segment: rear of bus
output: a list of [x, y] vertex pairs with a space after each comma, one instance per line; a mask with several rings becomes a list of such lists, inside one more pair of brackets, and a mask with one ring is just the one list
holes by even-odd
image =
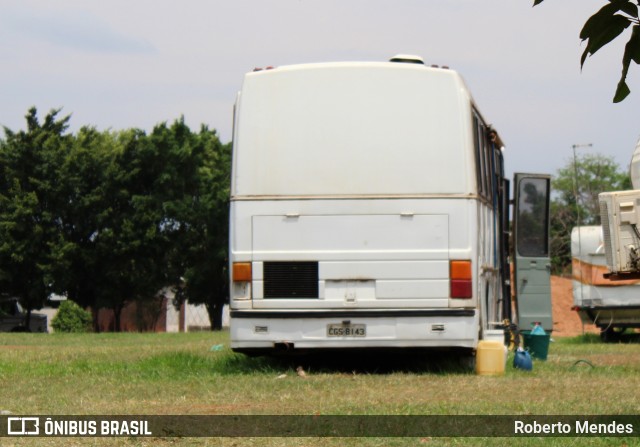
[[481, 320], [478, 296], [480, 264], [491, 265], [496, 257], [482, 246], [484, 221], [492, 219], [481, 212], [474, 149], [474, 112], [470, 96], [460, 76], [455, 71], [416, 64], [390, 63], [341, 63], [298, 65], [253, 72], [245, 77], [235, 110], [230, 222], [231, 322], [231, 347], [238, 352], [255, 353], [289, 350], [352, 348], [476, 348]]

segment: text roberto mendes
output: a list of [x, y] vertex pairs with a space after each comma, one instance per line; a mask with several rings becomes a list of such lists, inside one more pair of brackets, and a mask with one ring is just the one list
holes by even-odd
[[609, 423], [592, 423], [587, 420], [581, 421], [576, 421], [572, 424], [560, 422], [552, 423], [538, 423], [537, 421], [527, 422], [516, 420], [514, 423], [514, 434], [552, 434], [601, 435], [634, 434], [634, 429], [633, 424], [628, 423], [624, 424], [613, 421]]

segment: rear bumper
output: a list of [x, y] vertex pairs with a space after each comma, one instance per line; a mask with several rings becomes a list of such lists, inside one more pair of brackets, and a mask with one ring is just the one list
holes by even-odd
[[[479, 326], [478, 313], [473, 309], [402, 310], [381, 310], [351, 311], [345, 310], [327, 311], [232, 311], [230, 327], [231, 337], [231, 348], [239, 352], [255, 350], [266, 351], [272, 350], [378, 348], [473, 348], [477, 347]], [[330, 325], [364, 325], [367, 333], [363, 336], [330, 336], [328, 329]]]

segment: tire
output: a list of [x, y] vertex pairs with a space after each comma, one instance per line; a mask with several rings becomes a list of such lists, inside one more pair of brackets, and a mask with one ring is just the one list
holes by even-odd
[[611, 327], [612, 326], [605, 328], [601, 328], [600, 336], [602, 341], [606, 343], [615, 343], [621, 341], [621, 336], [625, 329], [621, 328]]

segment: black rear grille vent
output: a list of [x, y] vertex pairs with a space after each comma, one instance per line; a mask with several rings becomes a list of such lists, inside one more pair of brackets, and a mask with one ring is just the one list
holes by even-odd
[[265, 262], [263, 271], [264, 281], [264, 298], [318, 298], [318, 262]]

